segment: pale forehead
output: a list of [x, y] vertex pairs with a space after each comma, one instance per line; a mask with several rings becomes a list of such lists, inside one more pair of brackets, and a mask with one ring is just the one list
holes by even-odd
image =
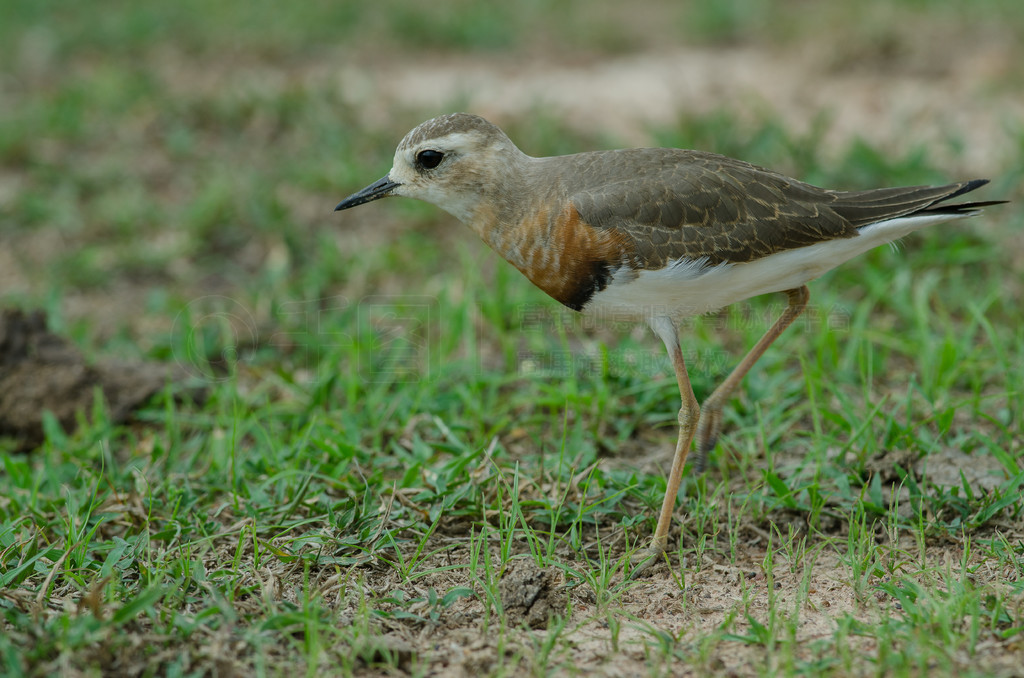
[[503, 134], [498, 127], [478, 116], [462, 113], [455, 113], [434, 118], [423, 123], [410, 131], [398, 146], [399, 151], [418, 148], [428, 142], [451, 147], [475, 139], [485, 138], [490, 136]]

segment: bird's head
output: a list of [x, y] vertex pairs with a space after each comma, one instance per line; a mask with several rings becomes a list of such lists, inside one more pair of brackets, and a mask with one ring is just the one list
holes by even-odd
[[419, 199], [438, 206], [466, 223], [471, 223], [481, 201], [503, 186], [513, 160], [524, 156], [501, 129], [481, 117], [463, 113], [455, 113], [437, 117], [422, 123], [407, 134], [396, 149], [393, 166], [386, 176], [342, 201], [335, 209], [342, 210], [385, 197], [402, 196]]

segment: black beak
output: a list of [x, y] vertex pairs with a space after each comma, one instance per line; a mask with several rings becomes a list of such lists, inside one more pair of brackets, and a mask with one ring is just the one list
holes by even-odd
[[386, 176], [354, 194], [351, 195], [338, 204], [334, 211], [342, 210], [370, 202], [377, 199], [389, 196], [394, 189], [401, 185], [390, 180], [389, 176]]

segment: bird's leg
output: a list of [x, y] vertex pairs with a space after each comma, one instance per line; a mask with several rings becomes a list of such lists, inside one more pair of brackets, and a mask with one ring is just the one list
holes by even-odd
[[681, 408], [678, 414], [679, 430], [676, 449], [656, 530], [649, 547], [638, 555], [630, 576], [634, 578], [659, 558], [665, 551], [678, 491], [686, 461], [697, 427], [700, 416], [700, 408], [693, 392], [679, 342], [677, 328], [674, 322], [667, 318], [656, 318], [651, 320], [651, 327], [664, 341], [675, 372], [681, 397]]
[[699, 473], [703, 470], [708, 454], [716, 445], [722, 422], [722, 410], [725, 403], [754, 364], [781, 334], [806, 308], [809, 298], [809, 290], [806, 285], [798, 288], [787, 290], [788, 306], [778, 319], [721, 384], [704, 402], [696, 436], [697, 440], [697, 455], [694, 465], [694, 470]]

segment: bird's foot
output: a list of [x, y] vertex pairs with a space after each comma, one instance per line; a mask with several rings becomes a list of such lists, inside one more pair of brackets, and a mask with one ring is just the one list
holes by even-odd
[[639, 578], [641, 574], [664, 558], [665, 550], [665, 545], [655, 543], [631, 556], [630, 562], [631, 570], [628, 576], [629, 580], [635, 580]]

